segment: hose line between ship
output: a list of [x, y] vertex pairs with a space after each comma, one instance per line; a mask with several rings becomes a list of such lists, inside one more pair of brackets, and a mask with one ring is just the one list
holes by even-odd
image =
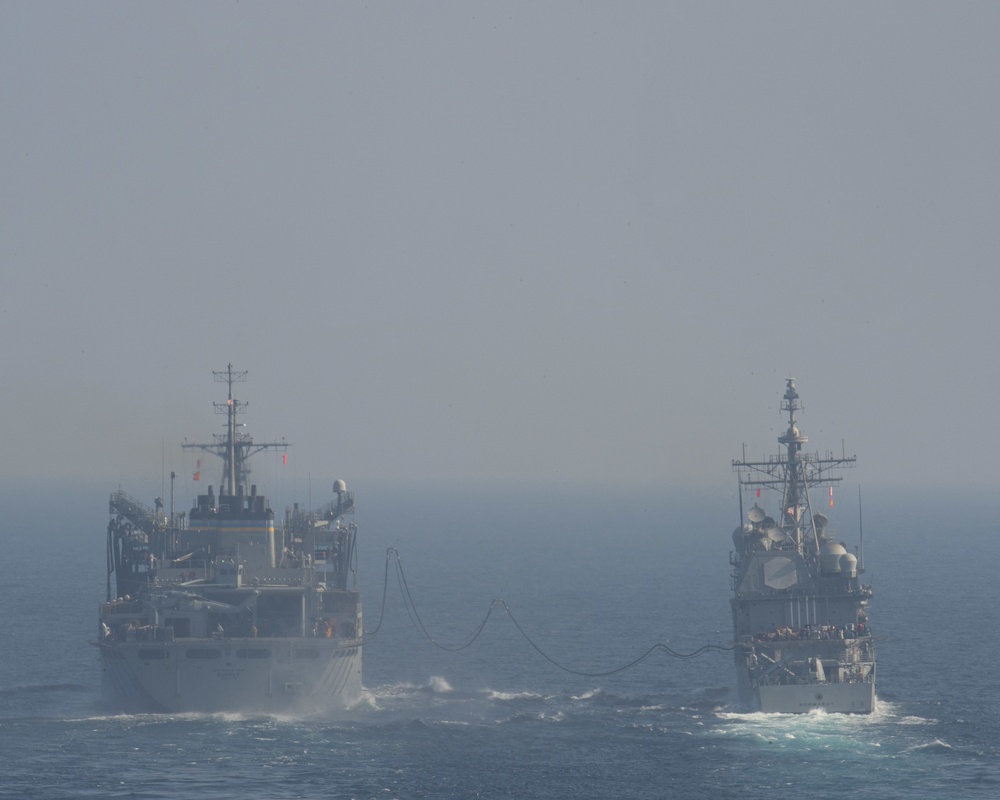
[[531, 638], [502, 597], [497, 597], [492, 601], [480, 623], [457, 645], [447, 645], [438, 641], [431, 635], [419, 614], [403, 569], [400, 555], [395, 547], [388, 547], [386, 554], [385, 572], [380, 615], [377, 626], [365, 635], [365, 641], [369, 641], [377, 635], [384, 621], [388, 594], [390, 561], [395, 565], [396, 578], [408, 616], [418, 633], [434, 646], [448, 652], [458, 652], [471, 646], [481, 635], [494, 611], [499, 607], [503, 610], [526, 642], [543, 658], [554, 666], [568, 673], [584, 677], [606, 677], [624, 672], [637, 666], [656, 652], [662, 652], [677, 659], [691, 659], [709, 652], [721, 652], [732, 651], [735, 647], [715, 644], [706, 644], [689, 653], [679, 652], [662, 642], [656, 643], [635, 659], [617, 668], [605, 671], [582, 671], [567, 666], [549, 655]]

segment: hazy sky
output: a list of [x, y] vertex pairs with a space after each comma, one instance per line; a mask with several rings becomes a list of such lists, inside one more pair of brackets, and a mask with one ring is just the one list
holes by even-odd
[[[236, 396], [249, 402], [246, 429], [259, 439], [287, 438], [295, 480], [482, 479], [732, 482], [731, 459], [775, 451], [784, 377], [797, 377], [811, 449], [856, 452], [861, 482], [1000, 484], [1000, 273], [1000, 5], [993, 3], [656, 2], [203, 3], [0, 3], [0, 163], [3, 205], [0, 220], [3, 476], [84, 476], [127, 488], [173, 468], [187, 477], [195, 456], [175, 446], [222, 430], [210, 404], [225, 397], [210, 373], [232, 364], [250, 375]], [[277, 459], [256, 467], [262, 479], [281, 471]]]

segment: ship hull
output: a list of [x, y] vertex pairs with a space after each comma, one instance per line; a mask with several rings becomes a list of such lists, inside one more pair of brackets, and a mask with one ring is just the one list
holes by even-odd
[[189, 639], [164, 642], [100, 642], [102, 697], [109, 710], [132, 713], [242, 712], [279, 713], [334, 712], [352, 707], [361, 699], [361, 645], [359, 640], [297, 638], [236, 639]]
[[804, 713], [823, 711], [828, 713], [869, 714], [875, 710], [875, 688], [873, 682], [844, 683], [815, 683], [753, 686], [749, 673], [741, 670], [738, 675], [738, 687], [741, 704], [749, 710], [766, 713]]
[[[787, 429], [777, 440], [785, 452], [759, 460], [739, 460], [732, 463], [740, 475], [742, 524], [733, 531], [732, 572], [734, 649], [740, 701], [751, 710], [773, 713], [807, 713], [818, 710], [837, 713], [871, 714], [875, 707], [875, 640], [869, 624], [868, 607], [873, 588], [862, 583], [863, 547], [851, 554], [823, 513], [817, 513], [809, 492], [827, 488], [833, 509], [833, 487], [840, 478], [830, 473], [855, 464], [855, 457], [821, 456], [803, 449], [808, 440], [799, 429], [795, 413], [801, 409], [794, 379], [788, 378], [780, 410], [787, 413]], [[757, 499], [764, 490], [781, 496], [776, 515], [771, 517]], [[743, 518], [743, 490], [753, 493], [754, 501]]]
[[764, 713], [801, 713], [815, 711], [823, 711], [831, 713], [845, 713], [870, 714], [875, 709], [874, 683], [859, 683], [857, 684], [827, 684], [784, 686], [762, 686], [757, 689], [759, 708]]

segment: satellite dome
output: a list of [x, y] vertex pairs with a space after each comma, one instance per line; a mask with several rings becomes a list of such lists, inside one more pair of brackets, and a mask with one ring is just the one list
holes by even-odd
[[820, 562], [821, 572], [825, 574], [838, 574], [841, 570], [841, 559], [847, 552], [843, 545], [835, 542], [825, 542], [820, 549]]
[[847, 577], [854, 578], [857, 574], [857, 557], [850, 553], [846, 553], [840, 557], [840, 572]]
[[344, 480], [339, 479], [334, 482], [333, 487], [333, 492], [339, 495], [346, 492], [346, 484]]

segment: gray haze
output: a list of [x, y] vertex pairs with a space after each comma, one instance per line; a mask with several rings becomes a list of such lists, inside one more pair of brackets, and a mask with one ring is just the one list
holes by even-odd
[[222, 430], [210, 402], [223, 398], [210, 373], [230, 363], [251, 373], [237, 396], [250, 402], [246, 422], [255, 437], [293, 442], [287, 468], [274, 456], [257, 467], [260, 480], [325, 484], [330, 480], [408, 480], [732, 482], [730, 459], [774, 451], [784, 377], [797, 377], [811, 449], [857, 452], [861, 482], [998, 484], [1000, 476], [998, 333], [1000, 6], [995, 3], [657, 3], [10, 3], [0, 4], [0, 127], [3, 210], [0, 217], [3, 475], [82, 477], [130, 487], [175, 468], [187, 481], [195, 456], [175, 446]]

